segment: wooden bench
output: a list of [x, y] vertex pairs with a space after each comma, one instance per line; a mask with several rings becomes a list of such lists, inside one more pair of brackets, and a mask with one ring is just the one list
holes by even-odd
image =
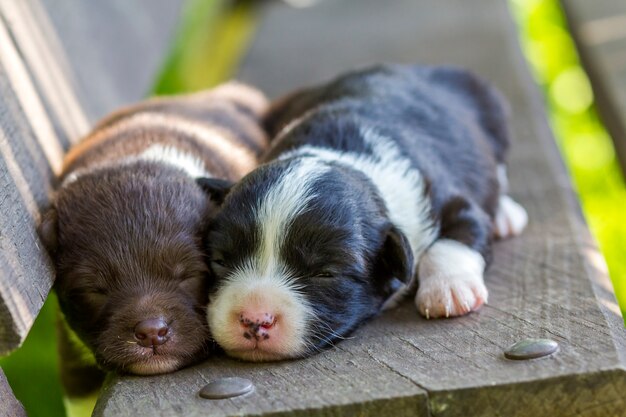
[[[603, 260], [589, 234], [549, 129], [542, 101], [518, 46], [517, 32], [504, 2], [497, 0], [393, 0], [382, 6], [379, 0], [327, 0], [307, 9], [293, 9], [275, 1], [264, 6], [259, 28], [239, 71], [239, 78], [259, 86], [274, 97], [300, 85], [318, 82], [355, 66], [384, 61], [463, 65], [493, 81], [511, 101], [514, 142], [510, 170], [512, 195], [528, 209], [531, 222], [524, 236], [496, 244], [495, 260], [487, 275], [491, 302], [479, 312], [459, 319], [428, 321], [419, 317], [410, 301], [358, 330], [354, 338], [341, 342], [337, 347], [305, 360], [265, 364], [244, 363], [219, 357], [169, 375], [146, 377], [109, 375], [93, 415], [98, 416], [174, 415], [195, 416], [243, 416], [252, 415], [329, 416], [333, 415], [376, 416], [616, 416], [626, 414], [626, 333]], [[3, 267], [0, 286], [4, 311], [0, 311], [0, 335], [11, 334], [14, 340], [3, 351], [16, 347], [25, 335], [52, 283], [49, 262], [38, 248], [33, 226], [51, 188], [52, 172], [37, 141], [36, 120], [24, 115], [27, 103], [16, 98], [2, 103], [0, 179], [3, 191], [0, 208], [11, 211], [10, 221], [0, 217], [0, 263]], [[255, 382], [254, 393], [228, 400], [202, 400], [197, 393], [208, 381], [225, 376], [243, 376]], [[548, 358], [526, 361], [507, 361], [502, 353], [510, 344], [529, 337], [546, 337], [559, 342], [560, 352]], [[133, 97], [119, 96], [99, 107], [86, 104], [93, 99], [70, 84], [75, 109], [91, 116]], [[20, 85], [7, 76], [5, 52], [0, 55], [0, 84], [3, 94]], [[4, 144], [34, 148], [36, 152], [22, 151], [8, 164]], [[66, 133], [46, 136], [60, 139], [51, 164], [73, 136]], [[54, 119], [61, 108], [51, 102], [41, 111]], [[70, 54], [67, 66], [78, 72], [80, 59]], [[92, 79], [111, 76], [111, 69], [101, 67]], [[137, 57], [128, 56], [127, 70], [136, 71]], [[8, 0], [0, 0], [5, 23]], [[127, 91], [123, 84], [114, 84], [113, 90]], [[48, 97], [39, 88], [31, 96]], [[87, 123], [81, 123], [73, 132], [80, 133]], [[36, 161], [19, 155], [37, 155]], [[5, 253], [5, 247], [18, 248]]]

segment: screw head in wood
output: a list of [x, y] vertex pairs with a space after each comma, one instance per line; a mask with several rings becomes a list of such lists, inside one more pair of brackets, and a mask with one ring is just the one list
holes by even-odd
[[516, 360], [523, 360], [543, 357], [555, 353], [558, 349], [558, 343], [549, 339], [525, 339], [514, 344], [507, 349], [504, 353], [506, 358]]
[[227, 378], [222, 378], [212, 381], [200, 390], [199, 394], [201, 398], [210, 399], [225, 399], [240, 396], [251, 392], [255, 389], [253, 383], [248, 379], [236, 377], [231, 377]]

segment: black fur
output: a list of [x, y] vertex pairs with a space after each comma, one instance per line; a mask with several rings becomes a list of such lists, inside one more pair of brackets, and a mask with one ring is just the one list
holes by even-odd
[[486, 259], [490, 259], [491, 220], [495, 214], [499, 190], [496, 174], [496, 165], [504, 163], [509, 145], [509, 135], [506, 122], [507, 104], [496, 90], [470, 72], [458, 68], [384, 65], [347, 74], [325, 85], [295, 93], [280, 101], [271, 109], [265, 122], [270, 137], [275, 137], [289, 122], [310, 112], [310, 118], [275, 143], [263, 160], [270, 161], [287, 151], [306, 145], [327, 147], [337, 150], [361, 153], [371, 151], [364, 142], [359, 129], [363, 127], [372, 127], [383, 136], [392, 139], [426, 180], [435, 218], [440, 222], [445, 215], [442, 237], [464, 237], [459, 240], [480, 252]]

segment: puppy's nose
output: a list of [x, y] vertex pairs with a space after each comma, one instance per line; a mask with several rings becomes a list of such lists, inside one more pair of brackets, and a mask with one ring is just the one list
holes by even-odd
[[143, 320], [136, 325], [134, 330], [136, 339], [141, 346], [148, 347], [156, 346], [164, 344], [168, 338], [168, 333], [169, 329], [167, 323], [161, 318], [153, 318], [151, 319]]
[[253, 339], [260, 341], [269, 339], [276, 323], [276, 318], [273, 314], [265, 312], [245, 311], [239, 315], [239, 319], [243, 332], [243, 336], [247, 339]]

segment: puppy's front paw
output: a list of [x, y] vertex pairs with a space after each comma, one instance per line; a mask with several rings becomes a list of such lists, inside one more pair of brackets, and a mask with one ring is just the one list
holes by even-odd
[[520, 204], [516, 202], [510, 197], [506, 195], [501, 195], [500, 197], [499, 204], [494, 221], [494, 231], [496, 238], [503, 239], [519, 235], [525, 228], [528, 222], [528, 216], [525, 209]]
[[447, 275], [441, 274], [421, 280], [416, 297], [416, 304], [420, 313], [428, 319], [433, 318], [461, 316], [478, 309], [487, 302], [488, 292], [486, 287], [483, 281], [482, 274], [478, 276], [468, 275]]
[[457, 241], [446, 239], [436, 241], [425, 253], [419, 263], [419, 285], [416, 297], [416, 304], [420, 313], [427, 318], [450, 317], [464, 315], [481, 307], [487, 300], [488, 293], [483, 278], [485, 262], [480, 253]]

